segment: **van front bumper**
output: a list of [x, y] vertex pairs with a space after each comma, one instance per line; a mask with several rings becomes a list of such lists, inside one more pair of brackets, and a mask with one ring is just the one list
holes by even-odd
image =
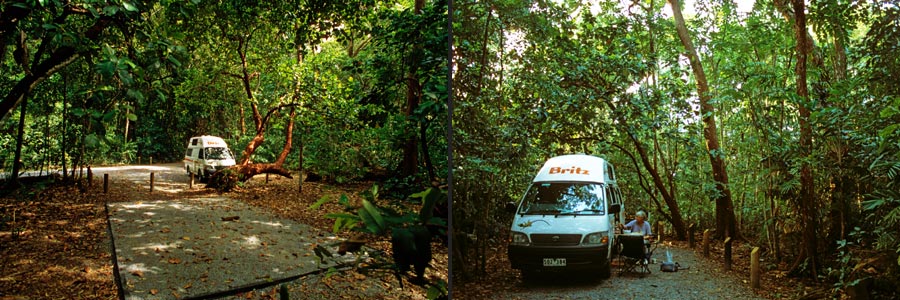
[[[508, 255], [512, 268], [523, 270], [557, 271], [580, 270], [596, 270], [609, 264], [607, 257], [609, 250], [609, 245], [584, 247], [586, 246], [563, 246], [559, 247], [525, 246], [518, 246], [510, 245], [508, 248]], [[556, 259], [561, 258], [565, 258], [566, 266], [544, 266], [544, 258]]]

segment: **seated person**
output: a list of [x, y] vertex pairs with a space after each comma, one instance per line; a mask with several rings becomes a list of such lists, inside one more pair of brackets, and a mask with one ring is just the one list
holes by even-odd
[[625, 229], [631, 230], [631, 232], [636, 233], [640, 233], [646, 237], [652, 237], [651, 227], [649, 223], [645, 221], [646, 215], [645, 211], [638, 211], [635, 215], [635, 219], [622, 226]]

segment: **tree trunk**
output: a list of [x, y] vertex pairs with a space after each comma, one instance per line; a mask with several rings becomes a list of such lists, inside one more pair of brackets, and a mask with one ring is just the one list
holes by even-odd
[[[811, 45], [807, 35], [806, 25], [805, 4], [803, 0], [792, 0], [795, 21], [794, 25], [795, 37], [797, 41], [797, 52], [798, 58], [796, 68], [797, 84], [797, 93], [800, 99], [799, 110], [800, 139], [799, 143], [800, 151], [800, 158], [805, 158], [812, 152], [812, 131], [809, 119], [811, 114], [808, 102], [809, 98], [809, 93], [807, 85], [807, 61]], [[816, 215], [813, 174], [808, 162], [804, 159], [800, 159], [801, 163], [800, 170], [800, 194], [799, 205], [800, 218], [803, 232], [802, 237], [805, 255], [798, 256], [798, 262], [806, 259], [810, 278], [817, 278], [817, 231], [818, 223]]]
[[[654, 186], [661, 196], [669, 209], [670, 213], [666, 215], [661, 209], [655, 195], [648, 190], [648, 196], [651, 197], [656, 204], [659, 211], [672, 225], [678, 240], [685, 240], [687, 237], [687, 227], [682, 217], [678, 203], [675, 198], [675, 195], [670, 193], [663, 182], [658, 170], [651, 162], [646, 149], [630, 128], [629, 120], [624, 116], [617, 117], [621, 129], [625, 132], [634, 145], [640, 157], [641, 163], [651, 176]], [[605, 102], [611, 111], [617, 111], [616, 105], [610, 101]], [[635, 161], [635, 168], [639, 167]], [[624, 149], [623, 152], [628, 153]]]
[[[643, 164], [650, 174], [656, 188], [663, 198], [669, 209], [670, 213], [668, 216], [675, 232], [678, 240], [685, 240], [687, 237], [687, 228], [680, 212], [680, 209], [674, 195], [670, 194], [662, 180], [657, 168], [650, 162], [648, 153], [641, 143], [629, 129], [627, 134], [628, 134], [640, 156], [642, 164]], [[624, 118], [622, 118], [624, 127], [628, 127], [627, 122], [624, 122]], [[651, 198], [656, 196], [650, 195]]]
[[[408, 121], [412, 118], [419, 104], [421, 95], [421, 88], [417, 74], [420, 61], [421, 51], [421, 46], [415, 42], [409, 58], [409, 69], [406, 77], [407, 87], [406, 98], [407, 102], [406, 109], [406, 114]], [[417, 134], [411, 133], [406, 135], [407, 139], [404, 144], [402, 160], [399, 166], [398, 170], [401, 177], [405, 177], [414, 176], [418, 170], [418, 151]], [[424, 0], [415, 0], [414, 14], [420, 15], [424, 6]], [[414, 39], [418, 40], [420, 39], [417, 35]]]
[[708, 156], [710, 160], [717, 192], [715, 199], [716, 205], [716, 235], [722, 238], [733, 237], [737, 236], [733, 206], [728, 177], [722, 152], [718, 142], [715, 118], [715, 108], [711, 105], [708, 85], [702, 65], [690, 39], [678, 0], [669, 0], [673, 11], [678, 35], [687, 53], [697, 84], [700, 101], [700, 111], [704, 125], [704, 130], [703, 134], [707, 144]]
[[422, 141], [421, 145], [423, 157], [426, 167], [427, 173], [428, 171], [429, 180], [437, 180], [436, 172], [433, 164], [431, 158], [430, 154], [426, 140], [427, 132], [427, 122], [420, 122], [420, 140]]
[[16, 148], [15, 148], [12, 172], [7, 180], [7, 185], [12, 188], [17, 187], [18, 185], [18, 177], [22, 167], [21, 158], [21, 152], [24, 141], [24, 135], [25, 119], [27, 111], [28, 94], [26, 92], [21, 103], [21, 108], [18, 128], [17, 131]]

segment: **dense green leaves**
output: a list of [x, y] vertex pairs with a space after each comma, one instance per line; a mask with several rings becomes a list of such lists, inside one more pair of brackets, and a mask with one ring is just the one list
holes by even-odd
[[[457, 1], [454, 16], [454, 122], [454, 218], [458, 231], [484, 236], [484, 226], [508, 226], [508, 217], [499, 207], [518, 198], [541, 161], [555, 154], [581, 152], [603, 156], [614, 163], [626, 196], [626, 212], [646, 208], [662, 218], [674, 207], [658, 200], [663, 191], [673, 194], [684, 218], [702, 228], [713, 228], [715, 187], [706, 157], [711, 154], [726, 160], [740, 230], [752, 241], [767, 245], [773, 258], [786, 260], [800, 255], [788, 237], [798, 235], [797, 229], [800, 166], [808, 163], [815, 172], [815, 219], [823, 221], [817, 233], [821, 247], [835, 248], [833, 241], [848, 238], [848, 227], [863, 225], [883, 229], [876, 235], [856, 235], [890, 245], [883, 254], [894, 260], [896, 245], [885, 233], [898, 234], [888, 214], [894, 207], [879, 199], [891, 199], [883, 192], [896, 189], [898, 118], [897, 85], [887, 83], [898, 75], [898, 54], [887, 45], [896, 45], [898, 11], [895, 5], [878, 5], [857, 1], [818, 1], [809, 6], [810, 32], [815, 44], [810, 59], [810, 98], [806, 102], [795, 94], [796, 52], [790, 13], [780, 2], [757, 1], [753, 8], [737, 6], [728, 1], [696, 1], [686, 23], [707, 73], [721, 147], [711, 153], [703, 141], [694, 79], [676, 36], [670, 9], [661, 1], [639, 1], [623, 7], [619, 1], [540, 1], [527, 4], [513, 1]], [[814, 151], [806, 155], [799, 149], [799, 107], [810, 107]], [[878, 206], [879, 217], [870, 219], [860, 202]], [[659, 171], [662, 184], [653, 184], [652, 171]], [[896, 268], [885, 272], [885, 276], [900, 273]]]
[[[45, 75], [28, 95], [33, 98], [27, 114], [26, 140], [41, 141], [42, 146], [24, 144], [26, 156], [44, 158], [26, 163], [28, 169], [38, 166], [132, 162], [152, 156], [158, 161], [180, 161], [188, 137], [205, 134], [223, 136], [236, 151], [251, 140], [255, 105], [262, 113], [285, 104], [297, 107], [293, 145], [304, 144], [305, 170], [342, 182], [369, 176], [388, 176], [399, 160], [398, 146], [420, 122], [425, 133], [419, 137], [432, 153], [446, 153], [445, 129], [446, 74], [447, 62], [446, 2], [427, 2], [422, 15], [411, 14], [411, 3], [367, 0], [346, 2], [320, 1], [254, 2], [222, 0], [207, 4], [196, 1], [121, 2], [117, 4], [82, 0], [71, 3], [23, 1], [4, 2], [0, 43], [0, 89], [7, 97], [2, 106], [17, 107], [29, 79], [28, 68], [60, 59], [71, 59]], [[256, 152], [253, 161], [273, 161], [286, 141], [287, 110], [276, 112], [267, 122], [266, 140]], [[418, 64], [424, 99], [411, 120], [405, 119], [405, 71], [411, 63]], [[5, 143], [0, 149], [6, 159], [0, 165], [10, 167], [15, 143]], [[431, 162], [446, 176], [446, 156], [432, 155]], [[420, 61], [409, 61], [413, 45], [423, 46]], [[4, 139], [17, 120], [5, 117], [2, 121]], [[285, 166], [298, 167], [299, 155], [289, 155]], [[66, 56], [54, 57], [68, 47], [76, 48]], [[412, 33], [422, 34], [423, 40], [409, 40]], [[19, 47], [30, 61], [21, 63]], [[66, 155], [32, 155], [44, 151]], [[76, 160], [47, 160], [52, 157]]]

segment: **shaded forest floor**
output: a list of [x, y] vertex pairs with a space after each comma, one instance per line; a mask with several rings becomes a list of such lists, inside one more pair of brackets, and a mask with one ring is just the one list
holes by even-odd
[[830, 293], [831, 286], [802, 279], [788, 277], [787, 272], [780, 271], [787, 266], [761, 261], [763, 270], [760, 289], [753, 290], [750, 285], [750, 252], [752, 247], [746, 244], [735, 242], [733, 252], [733, 264], [730, 271], [724, 271], [723, 249], [721, 245], [711, 246], [710, 257], [704, 259], [699, 243], [694, 250], [684, 241], [664, 241], [654, 252], [653, 257], [662, 262], [666, 257], [666, 246], [672, 250], [674, 262], [678, 262], [684, 269], [674, 273], [660, 272], [658, 263], [649, 265], [652, 273], [643, 278], [636, 279], [628, 274], [620, 275], [615, 273], [619, 265], [614, 264], [612, 278], [604, 280], [586, 280], [595, 276], [561, 276], [566, 279], [550, 276], [534, 281], [523, 281], [519, 271], [511, 268], [504, 243], [496, 243], [486, 249], [485, 272], [474, 268], [477, 262], [467, 262], [469, 278], [454, 279], [453, 298], [470, 299], [504, 298], [509, 299], [537, 299], [562, 297], [558, 299], [595, 299], [599, 298], [640, 299], [828, 299], [839, 296]]
[[[128, 180], [111, 180], [108, 194], [102, 194], [102, 180], [95, 179], [93, 188], [83, 189], [69, 185], [52, 185], [37, 189], [32, 185], [0, 198], [0, 295], [0, 299], [113, 299], [117, 298], [104, 203], [108, 202], [137, 201], [155, 201], [216, 192], [196, 187], [186, 193], [148, 193], [145, 188]], [[314, 227], [324, 232], [331, 232], [333, 221], [323, 216], [330, 212], [341, 212], [343, 207], [332, 201], [312, 211], [308, 207], [324, 196], [335, 199], [345, 194], [352, 199], [358, 198], [357, 193], [370, 187], [372, 183], [359, 183], [337, 186], [314, 183], [304, 183], [304, 195], [297, 195], [297, 180], [280, 179], [265, 183], [265, 176], [258, 176], [237, 190], [223, 195], [264, 209], [280, 217], [288, 218]], [[322, 299], [367, 299], [373, 296], [360, 292], [376, 290], [380, 299], [426, 299], [429, 286], [418, 286], [409, 282], [410, 276], [404, 276], [402, 289], [393, 273], [383, 268], [371, 270], [352, 268], [303, 278], [287, 284], [292, 296], [307, 295]], [[448, 267], [447, 249], [436, 239], [433, 245], [434, 259], [425, 275], [429, 283], [436, 284], [447, 281]], [[242, 299], [277, 299], [277, 286], [231, 296]], [[390, 243], [385, 237], [366, 237], [367, 245], [390, 260]]]

